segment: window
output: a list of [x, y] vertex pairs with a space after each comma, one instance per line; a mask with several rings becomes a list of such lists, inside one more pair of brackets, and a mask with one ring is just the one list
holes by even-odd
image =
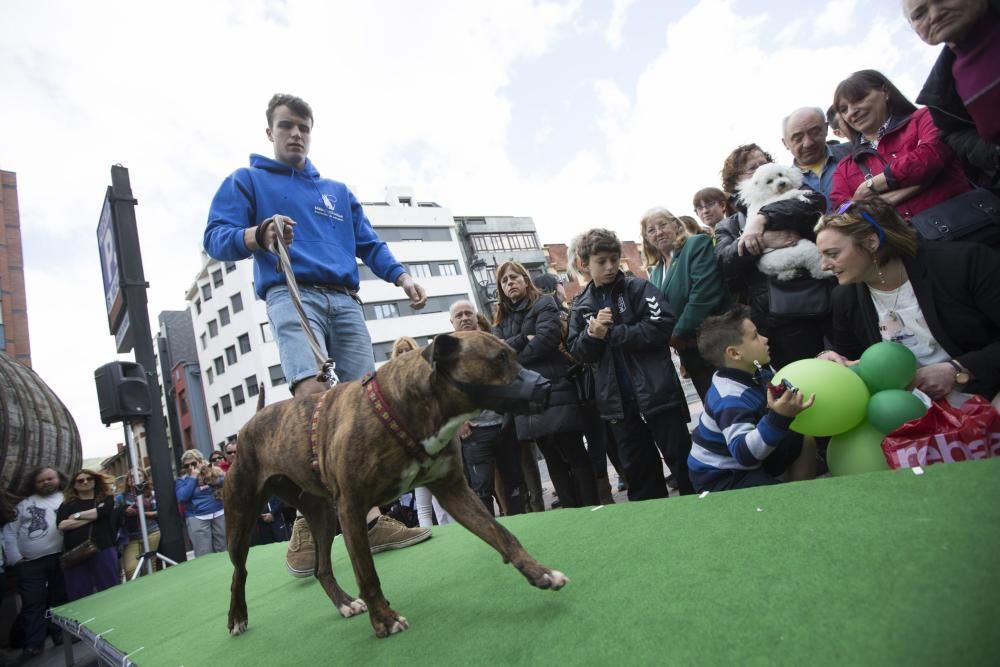
[[233, 262], [226, 262], [224, 265], [225, 271], [226, 273], [230, 273], [235, 270], [236, 270], [236, 264]]
[[223, 414], [229, 414], [232, 410], [232, 402], [228, 394], [227, 394], [220, 397], [220, 401], [222, 408]]
[[212, 295], [212, 289], [210, 284], [207, 283], [201, 286], [202, 300], [206, 302], [211, 299]]
[[237, 363], [237, 354], [235, 346], [228, 346], [225, 350], [225, 354], [227, 363], [231, 365]]
[[409, 264], [408, 266], [410, 275], [415, 278], [427, 278], [431, 277], [430, 265], [426, 263], [420, 263], [418, 264]]
[[183, 390], [178, 393], [178, 402], [182, 416], [188, 414], [188, 406], [186, 396], [186, 391]]
[[245, 354], [251, 351], [251, 347], [249, 335], [245, 333], [238, 337], [238, 343], [239, 349], [241, 354]]
[[385, 304], [375, 304], [374, 309], [376, 319], [386, 319], [398, 317], [398, 306], [394, 303], [389, 303]]
[[280, 364], [269, 367], [268, 370], [272, 386], [278, 386], [287, 382], [283, 374]]
[[245, 379], [246, 391], [247, 395], [251, 397], [255, 396], [259, 393], [258, 384], [259, 384], [256, 375], [252, 375]]
[[218, 335], [218, 324], [216, 320], [212, 320], [208, 322], [208, 328], [209, 336], [213, 338]]
[[235, 405], [239, 406], [245, 404], [245, 397], [243, 387], [238, 385], [232, 389], [233, 400]]
[[209, 385], [213, 384], [214, 378], [214, 373], [212, 368], [208, 368], [206, 372], [206, 377], [207, 375]]
[[268, 322], [260, 323], [261, 336], [264, 343], [269, 342], [273, 340], [271, 333], [270, 327]]
[[220, 417], [219, 405], [216, 403], [217, 404], [213, 404], [212, 409], [215, 421], [219, 421]]
[[230, 324], [230, 315], [228, 307], [224, 307], [218, 311], [220, 325], [223, 326]]
[[212, 280], [214, 287], [220, 287], [223, 283], [223, 275], [222, 270], [217, 270], [212, 272]]
[[481, 251], [494, 251], [535, 249], [539, 247], [534, 233], [495, 233], [493, 234], [471, 234], [469, 237], [474, 249]]
[[449, 262], [450, 263], [442, 263], [439, 267], [440, 271], [440, 275], [445, 276], [451, 276], [458, 275], [457, 265]]
[[216, 374], [216, 375], [221, 376], [225, 371], [225, 364], [222, 356], [220, 356], [215, 358], [213, 362]]
[[230, 297], [232, 311], [234, 314], [242, 311], [244, 307], [243, 304], [242, 297], [240, 293], [236, 293]]
[[207, 334], [203, 333], [200, 335], [200, 339], [203, 350], [206, 349], [207, 345]]
[[201, 300], [202, 299], [196, 298], [194, 302], [195, 309], [197, 314], [200, 315], [202, 310], [201, 305]]

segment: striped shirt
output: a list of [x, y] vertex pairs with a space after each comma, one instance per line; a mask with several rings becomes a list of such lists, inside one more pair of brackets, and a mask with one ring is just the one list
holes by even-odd
[[692, 434], [692, 448], [688, 463], [690, 470], [705, 473], [724, 470], [751, 470], [757, 468], [775, 449], [788, 432], [788, 428], [792, 420], [767, 409], [765, 381], [740, 370], [728, 368], [718, 370], [713, 376], [712, 384], [704, 399], [704, 409], [697, 427]]

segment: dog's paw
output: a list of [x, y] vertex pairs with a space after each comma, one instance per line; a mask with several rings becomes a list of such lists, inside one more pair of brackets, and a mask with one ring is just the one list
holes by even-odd
[[544, 574], [542, 578], [543, 584], [539, 587], [553, 590], [558, 590], [565, 586], [569, 581], [568, 577], [561, 572], [556, 570], [550, 570]]
[[363, 600], [359, 599], [356, 599], [347, 604], [343, 604], [338, 607], [339, 612], [344, 618], [348, 618], [368, 612], [367, 606]]
[[229, 631], [232, 636], [236, 636], [241, 634], [245, 632], [247, 628], [247, 620], [242, 620], [244, 621], [235, 622], [230, 625]]
[[396, 615], [389, 618], [385, 623], [381, 624], [376, 627], [376, 635], [380, 638], [384, 638], [401, 632], [408, 629], [409, 625], [407, 619], [402, 616]]

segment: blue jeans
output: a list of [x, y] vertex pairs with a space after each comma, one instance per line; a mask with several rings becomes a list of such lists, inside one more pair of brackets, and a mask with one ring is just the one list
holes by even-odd
[[[373, 350], [361, 306], [348, 295], [333, 290], [300, 288], [302, 305], [319, 345], [336, 364], [336, 375], [341, 382], [361, 379], [365, 374], [374, 370]], [[267, 311], [273, 334], [277, 343], [283, 372], [291, 390], [301, 380], [315, 377], [319, 368], [302, 328], [299, 317], [286, 286], [275, 286], [268, 290], [266, 300]]]
[[65, 584], [59, 561], [59, 553], [20, 563], [16, 566], [17, 590], [21, 598], [22, 606], [19, 616], [19, 621], [24, 633], [23, 644], [24, 648], [43, 648], [46, 634], [46, 624], [45, 614], [47, 609], [63, 604], [67, 601]]

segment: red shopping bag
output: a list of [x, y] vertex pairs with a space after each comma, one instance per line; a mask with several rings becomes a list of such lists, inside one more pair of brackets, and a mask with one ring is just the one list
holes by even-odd
[[934, 401], [926, 414], [919, 419], [910, 421], [891, 433], [883, 440], [882, 449], [889, 466], [894, 469], [988, 458], [1000, 455], [1000, 415], [984, 397], [975, 396], [958, 408], [952, 406], [945, 400]]

